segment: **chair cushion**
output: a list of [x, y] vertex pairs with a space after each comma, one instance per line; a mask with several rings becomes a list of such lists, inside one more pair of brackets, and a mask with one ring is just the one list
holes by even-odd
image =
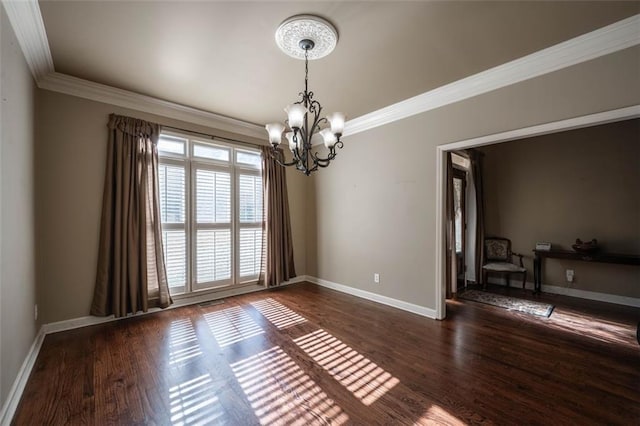
[[509, 261], [509, 244], [507, 240], [499, 239], [485, 239], [485, 258], [488, 260]]
[[486, 269], [487, 271], [504, 272], [526, 272], [526, 269], [512, 263], [504, 262], [491, 262], [483, 265], [483, 269]]

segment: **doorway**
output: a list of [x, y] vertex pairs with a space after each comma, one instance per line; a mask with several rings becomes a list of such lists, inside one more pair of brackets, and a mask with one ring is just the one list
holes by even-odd
[[436, 179], [436, 195], [437, 201], [436, 224], [438, 231], [436, 235], [436, 301], [436, 319], [446, 319], [446, 306], [445, 299], [451, 288], [447, 284], [447, 276], [449, 269], [449, 255], [450, 251], [447, 246], [448, 219], [447, 212], [447, 156], [456, 151], [481, 146], [563, 131], [636, 118], [640, 117], [640, 105], [633, 106], [538, 125], [451, 143], [444, 145], [437, 146]]

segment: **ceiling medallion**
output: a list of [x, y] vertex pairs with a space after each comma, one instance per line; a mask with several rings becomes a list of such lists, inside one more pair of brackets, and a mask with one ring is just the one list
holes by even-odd
[[[336, 156], [336, 149], [344, 147], [341, 140], [346, 116], [339, 111], [322, 118], [322, 105], [314, 98], [314, 94], [308, 87], [308, 60], [324, 57], [334, 49], [337, 41], [337, 33], [333, 25], [323, 19], [309, 15], [298, 15], [286, 20], [276, 31], [276, 40], [281, 49], [290, 56], [305, 60], [305, 70], [304, 91], [299, 93], [300, 99], [284, 108], [288, 116], [284, 124], [278, 122], [265, 125], [271, 146], [270, 154], [277, 163], [283, 166], [293, 166], [307, 176], [320, 168], [327, 167]], [[282, 140], [282, 134], [286, 131], [285, 136], [288, 141], [292, 160], [287, 162], [279, 146]], [[312, 138], [323, 140], [328, 153], [324, 156], [313, 150]]]
[[284, 53], [294, 58], [304, 60], [306, 51], [300, 48], [300, 42], [303, 40], [311, 40], [314, 44], [313, 50], [308, 50], [308, 59], [310, 60], [322, 58], [333, 51], [338, 41], [338, 34], [336, 29], [331, 23], [324, 19], [313, 15], [297, 15], [287, 19], [280, 25], [275, 34], [276, 43]]

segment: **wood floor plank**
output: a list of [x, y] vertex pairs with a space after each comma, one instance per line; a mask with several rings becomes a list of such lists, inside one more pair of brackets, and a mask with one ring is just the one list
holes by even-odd
[[550, 318], [540, 318], [463, 300], [447, 301], [447, 320], [436, 321], [309, 284], [302, 284], [231, 298], [218, 305], [185, 307], [46, 336], [12, 423], [16, 425], [55, 424], [120, 425], [219, 424], [240, 425], [281, 424], [403, 424], [640, 424], [640, 348], [634, 336], [640, 309], [550, 295], [533, 295], [505, 289], [492, 290], [555, 304], [555, 309]]

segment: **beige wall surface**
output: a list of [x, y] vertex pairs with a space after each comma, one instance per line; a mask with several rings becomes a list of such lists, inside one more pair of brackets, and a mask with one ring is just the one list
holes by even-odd
[[[436, 146], [481, 136], [633, 105], [640, 104], [640, 49], [635, 47], [575, 66], [364, 132], [346, 138], [344, 148], [329, 168], [321, 171], [313, 179], [315, 196], [315, 228], [308, 226], [307, 269], [309, 275], [430, 308], [435, 310], [436, 280], [435, 269], [436, 243]], [[374, 272], [381, 273], [381, 284], [373, 284]]]
[[[248, 138], [145, 113], [44, 90], [38, 90], [37, 116], [36, 169], [38, 257], [37, 279], [43, 324], [88, 315], [93, 293], [97, 256], [106, 151], [108, 114], [114, 113], [141, 118], [171, 126], [248, 141], [257, 142]], [[303, 175], [292, 170], [288, 175], [296, 267], [299, 275], [305, 274], [305, 222], [301, 210], [304, 206], [303, 196], [308, 183]]]
[[34, 305], [36, 301], [35, 268], [36, 250], [34, 234], [34, 186], [33, 177], [34, 133], [34, 98], [35, 88], [33, 80], [3, 7], [0, 7], [1, 49], [0, 55], [1, 73], [0, 154], [0, 352], [0, 407], [4, 404], [10, 389], [36, 335], [37, 327], [34, 318]]
[[[532, 250], [538, 241], [549, 241], [556, 248], [570, 249], [576, 238], [587, 240], [597, 238], [603, 250], [615, 253], [640, 254], [640, 120], [637, 119], [483, 147], [487, 234], [511, 238], [514, 251], [525, 254], [525, 266], [533, 272]], [[640, 267], [623, 265], [598, 264], [549, 258], [544, 264], [543, 284], [566, 286], [577, 289], [640, 298]], [[565, 269], [575, 270], [575, 283], [566, 283]], [[529, 280], [534, 281], [531, 273]]]

